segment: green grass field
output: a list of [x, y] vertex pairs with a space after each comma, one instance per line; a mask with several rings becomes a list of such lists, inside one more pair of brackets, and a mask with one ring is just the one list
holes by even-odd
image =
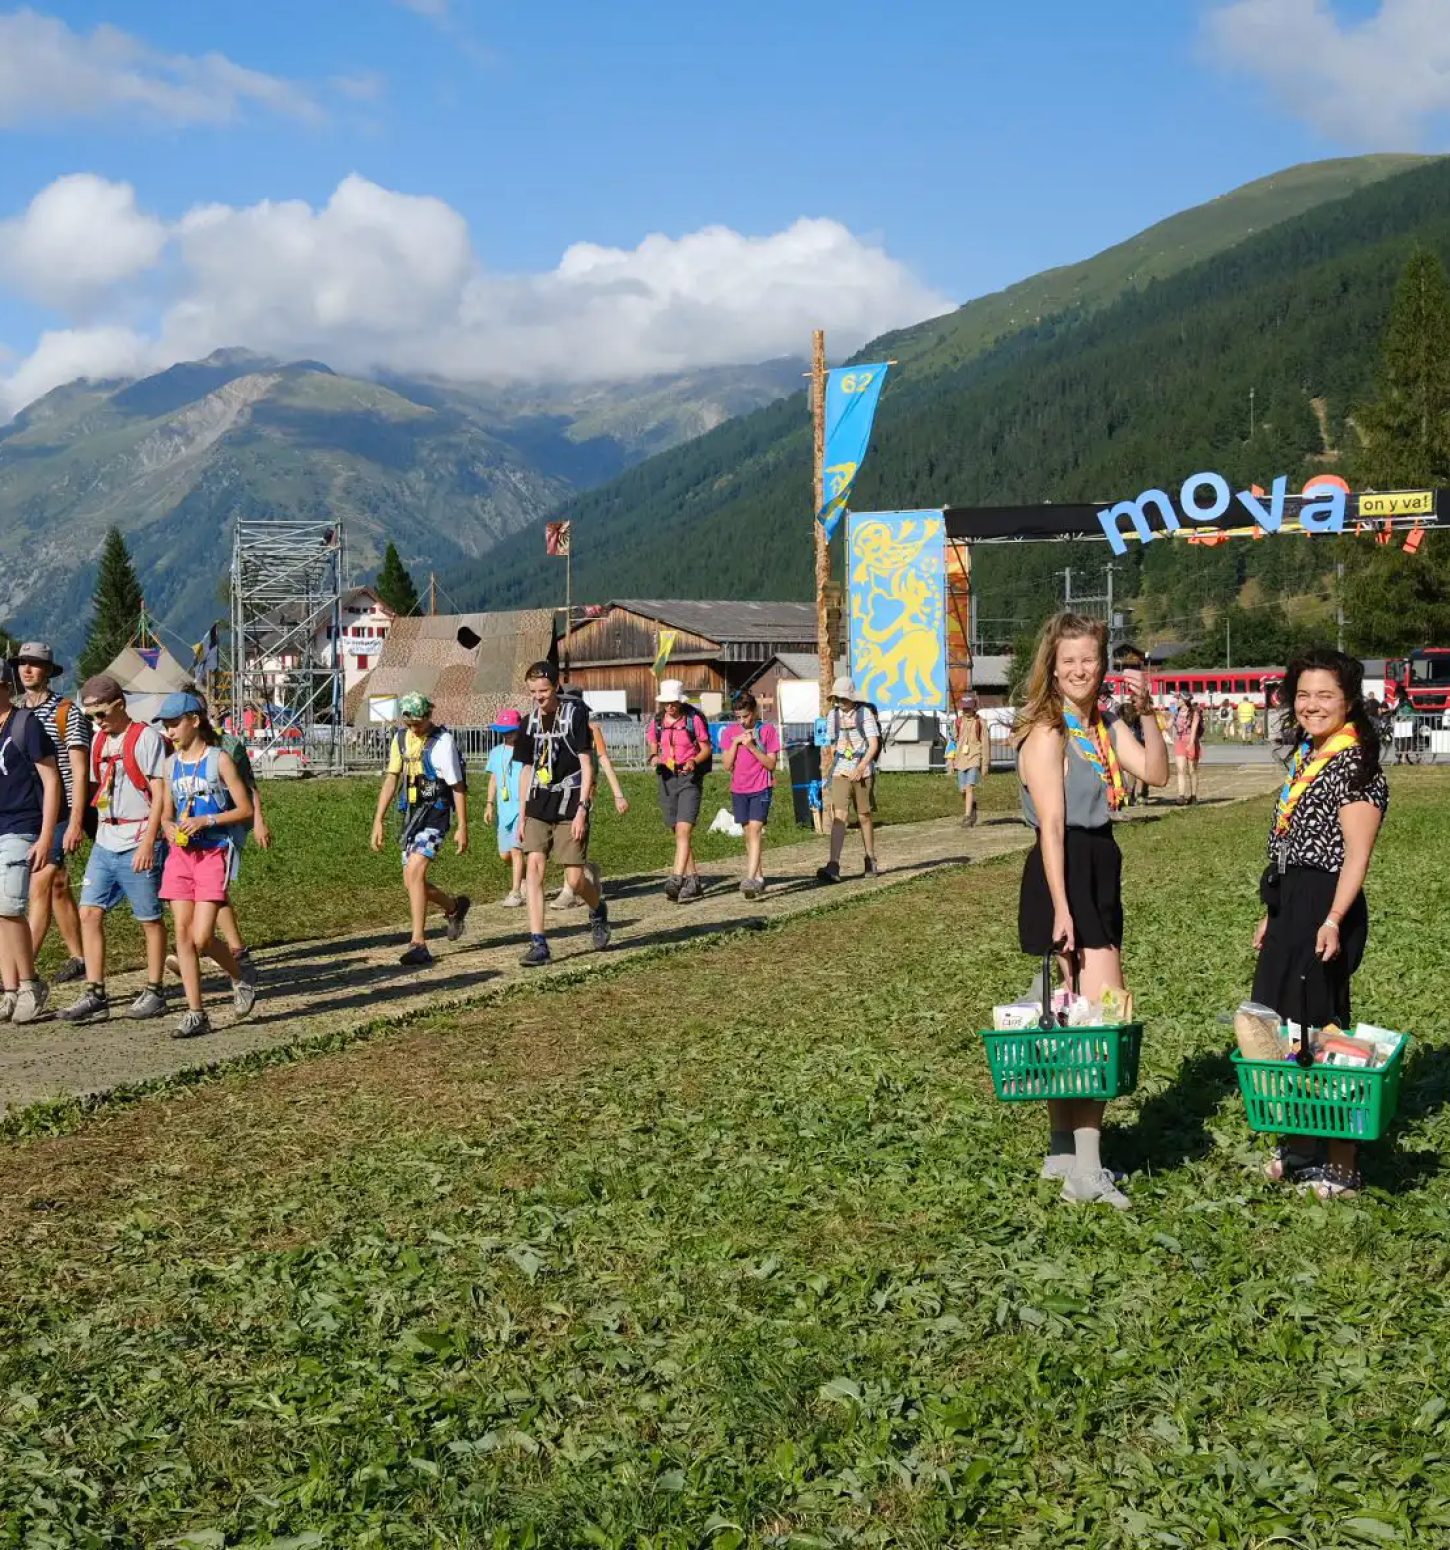
[[[248, 845], [241, 880], [232, 892], [250, 944], [260, 946], [407, 922], [397, 843], [398, 819], [389, 815], [387, 845], [381, 854], [370, 852], [369, 838], [380, 781], [360, 777], [328, 781], [271, 780], [262, 787], [264, 808], [276, 840], [270, 853]], [[590, 850], [610, 878], [667, 868], [673, 857], [673, 839], [663, 826], [652, 772], [621, 772], [620, 780], [632, 807], [620, 816], [606, 791], [596, 812]], [[509, 889], [509, 870], [497, 853], [495, 831], [483, 825], [486, 777], [471, 771], [470, 851], [458, 858], [451, 840], [433, 874], [442, 887], [481, 899], [500, 897]], [[886, 774], [878, 779], [879, 818], [884, 825], [940, 817], [961, 811], [955, 787], [946, 776]], [[718, 770], [709, 777], [696, 853], [702, 864], [743, 855], [743, 841], [702, 832], [720, 807], [729, 805], [728, 781]], [[116, 969], [142, 963], [141, 936], [123, 905], [108, 918], [108, 943]], [[794, 826], [788, 792], [782, 784], [777, 793], [766, 845], [791, 844], [811, 839], [811, 831]], [[999, 773], [985, 785], [984, 809], [1003, 812], [1017, 802], [1015, 779]], [[53, 931], [42, 956], [43, 973], [63, 960]], [[79, 897], [80, 864], [73, 862], [73, 887]]]
[[1226, 1059], [1230, 1031], [1214, 1019], [1244, 994], [1268, 799], [1125, 828], [1130, 974], [1148, 1031], [1141, 1091], [1111, 1108], [1106, 1154], [1131, 1170], [1131, 1215], [1062, 1206], [1035, 1176], [1045, 1136], [1040, 1110], [994, 1102], [976, 1029], [1030, 974], [1015, 944], [1016, 860], [950, 871], [771, 929], [542, 988], [260, 1074], [236, 1073], [95, 1115], [75, 1135], [0, 1147], [0, 1544], [18, 1546], [1007, 1546], [1429, 1546], [1450, 1543], [1450, 1270], [1443, 950], [1450, 854], [1441, 771], [1394, 771], [1392, 810], [1372, 879], [1373, 938], [1355, 990], [1362, 1014], [1416, 1033], [1396, 1131], [1366, 1155], [1367, 1196], [1327, 1207], [1265, 1183]]

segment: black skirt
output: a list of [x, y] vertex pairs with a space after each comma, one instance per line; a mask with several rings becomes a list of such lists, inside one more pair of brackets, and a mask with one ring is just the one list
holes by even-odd
[[1277, 1011], [1283, 1019], [1302, 1023], [1306, 1010], [1310, 1026], [1322, 1026], [1331, 1021], [1346, 1029], [1352, 1025], [1350, 979], [1362, 960], [1368, 937], [1369, 916], [1362, 892], [1340, 921], [1340, 954], [1325, 964], [1314, 954], [1317, 935], [1332, 906], [1340, 875], [1309, 867], [1290, 867], [1281, 875], [1271, 866], [1263, 875], [1260, 891], [1269, 922], [1254, 978], [1252, 999]]
[[[1092, 829], [1069, 827], [1065, 830], [1065, 877], [1068, 902], [1078, 948], [1121, 948], [1124, 928], [1121, 894], [1121, 854], [1110, 825]], [[1043, 863], [1040, 836], [1026, 860], [1019, 898], [1019, 939], [1022, 950], [1039, 957], [1051, 948], [1054, 911]]]

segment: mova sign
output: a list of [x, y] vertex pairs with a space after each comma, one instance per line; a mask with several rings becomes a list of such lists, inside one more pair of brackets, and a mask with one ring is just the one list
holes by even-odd
[[[1149, 489], [1133, 500], [1123, 500], [1097, 513], [1105, 536], [1116, 555], [1126, 554], [1127, 542], [1121, 524], [1129, 520], [1139, 540], [1145, 543], [1157, 537], [1149, 512], [1155, 512], [1162, 532], [1177, 532], [1186, 521], [1198, 525], [1225, 526], [1239, 519], [1237, 511], [1228, 519], [1234, 499], [1265, 533], [1277, 533], [1283, 526], [1288, 495], [1288, 476], [1278, 476], [1267, 496], [1255, 489], [1241, 491], [1234, 496], [1227, 481], [1218, 473], [1202, 472], [1189, 476], [1179, 489], [1177, 504], [1163, 489]], [[1303, 530], [1312, 533], [1342, 533], [1348, 500], [1345, 489], [1312, 479], [1304, 488], [1296, 519]]]

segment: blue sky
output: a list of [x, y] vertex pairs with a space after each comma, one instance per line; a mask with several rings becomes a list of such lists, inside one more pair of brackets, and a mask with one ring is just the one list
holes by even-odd
[[[790, 340], [808, 333], [813, 263], [826, 313], [845, 339], [1094, 252], [1164, 216], [1294, 162], [1375, 149], [1440, 149], [1446, 138], [1450, 56], [1418, 81], [1405, 74], [1437, 63], [1446, 0], [1111, 0], [1025, 0], [1009, 7], [948, 0], [773, 0], [706, 8], [652, 0], [500, 6], [468, 0], [260, 0], [245, 7], [86, 0], [19, 13], [0, 0], [0, 40], [7, 20], [37, 62], [0, 76], [0, 335], [18, 373], [45, 329], [64, 337], [53, 365], [16, 378], [26, 393], [67, 365], [145, 364], [216, 341], [340, 351], [358, 364], [427, 364], [430, 339], [468, 335], [490, 371], [558, 372], [568, 339], [539, 334], [539, 313], [568, 318], [592, 371], [617, 352], [626, 371]], [[350, 173], [355, 197], [327, 230], [305, 219], [287, 231], [241, 213], [263, 201], [300, 201], [321, 212]], [[589, 271], [588, 298], [555, 267], [580, 242], [620, 251]], [[232, 219], [190, 237], [174, 224], [209, 203], [229, 207]], [[76, 184], [27, 225], [26, 207], [59, 177], [95, 175]], [[764, 248], [683, 239], [712, 226], [775, 243]], [[395, 363], [387, 316], [368, 315], [370, 287], [408, 336]], [[605, 314], [609, 291], [651, 292], [623, 319]], [[432, 196], [426, 221], [388, 195]], [[69, 274], [69, 255], [82, 247], [104, 257]], [[839, 226], [781, 237], [805, 216]], [[673, 239], [658, 253], [635, 255], [651, 232]], [[135, 191], [126, 210], [107, 191], [122, 183]], [[255, 289], [233, 313], [228, 295]]]

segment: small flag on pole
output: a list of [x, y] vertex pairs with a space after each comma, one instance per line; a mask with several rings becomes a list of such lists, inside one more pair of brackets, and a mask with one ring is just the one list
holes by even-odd
[[219, 666], [219, 642], [218, 625], [214, 623], [205, 637], [194, 646], [193, 663], [193, 674], [200, 683], [209, 679]]
[[666, 629], [659, 632], [657, 640], [657, 650], [652, 667], [653, 674], [657, 679], [662, 676], [678, 637], [678, 631]]
[[546, 548], [546, 555], [553, 557], [569, 556], [570, 552], [571, 538], [571, 523], [567, 521], [547, 522], [545, 526]]

